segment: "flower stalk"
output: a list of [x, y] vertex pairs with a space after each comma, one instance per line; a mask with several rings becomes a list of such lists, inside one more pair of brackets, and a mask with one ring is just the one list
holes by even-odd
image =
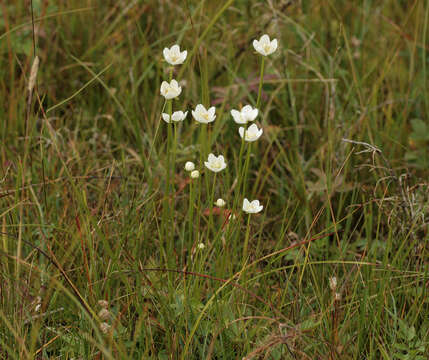
[[247, 259], [248, 245], [250, 233], [250, 222], [251, 214], [249, 213], [248, 215], [246, 229], [245, 239], [243, 249], [243, 257], [242, 261], [244, 265]]
[[259, 109], [261, 100], [262, 89], [264, 73], [265, 65], [265, 57], [262, 57], [260, 73], [260, 77], [258, 91], [258, 95], [256, 104], [256, 108]]

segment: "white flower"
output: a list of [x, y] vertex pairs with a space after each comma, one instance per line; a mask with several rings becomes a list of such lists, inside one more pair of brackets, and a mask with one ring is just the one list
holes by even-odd
[[182, 89], [179, 85], [177, 81], [173, 79], [169, 84], [167, 81], [163, 81], [161, 85], [160, 91], [161, 95], [165, 97], [167, 99], [172, 99], [180, 95]]
[[244, 127], [240, 127], [239, 129], [239, 133], [242, 139], [244, 135], [244, 140], [250, 142], [256, 141], [261, 136], [263, 132], [262, 128], [260, 129], [259, 130], [256, 124], [252, 124], [246, 131]]
[[[175, 111], [172, 115], [171, 118], [173, 122], [178, 122], [183, 121], [186, 117], [188, 112], [179, 111]], [[170, 123], [170, 115], [166, 113], [162, 113], [162, 117], [165, 122]]]
[[329, 280], [329, 285], [331, 290], [334, 291], [336, 290], [337, 286], [337, 279], [334, 275], [334, 277], [330, 277]]
[[105, 321], [109, 320], [111, 315], [109, 311], [105, 308], [102, 308], [99, 312], [98, 314], [99, 318], [103, 321]]
[[99, 305], [103, 308], [107, 309], [109, 306], [109, 305], [108, 301], [104, 300], [99, 300], [98, 302], [98, 306]]
[[214, 121], [216, 117], [215, 112], [215, 106], [211, 107], [207, 110], [202, 104], [198, 104], [195, 109], [195, 110], [192, 111], [192, 115], [196, 121], [200, 122], [201, 123], [209, 123]]
[[226, 168], [227, 165], [222, 154], [217, 157], [213, 154], [211, 152], [208, 156], [208, 161], [205, 162], [205, 166], [210, 170], [214, 172], [219, 172]]
[[246, 124], [247, 122], [254, 121], [256, 118], [258, 114], [258, 109], [254, 108], [253, 109], [250, 105], [246, 105], [239, 111], [234, 109], [230, 112], [234, 120], [237, 124]]
[[193, 162], [189, 161], [188, 160], [185, 164], [185, 170], [188, 171], [193, 171], [195, 168], [195, 164]]
[[101, 331], [103, 334], [107, 334], [110, 331], [111, 327], [107, 322], [101, 322], [99, 326]]
[[250, 202], [249, 201], [246, 197], [243, 202], [243, 211], [250, 214], [256, 213], [260, 212], [263, 208], [263, 205], [260, 205], [259, 200], [254, 200]]
[[174, 45], [169, 49], [168, 48], [164, 48], [163, 53], [165, 59], [169, 64], [173, 65], [177, 65], [182, 64], [185, 60], [187, 56], [187, 51], [180, 52], [180, 48], [178, 44]]
[[191, 177], [191, 178], [195, 179], [199, 177], [199, 171], [197, 170], [193, 170], [190, 175]]
[[219, 198], [215, 203], [216, 206], [221, 207], [225, 206], [226, 203], [223, 199]]
[[204, 243], [199, 243], [198, 246], [199, 249], [204, 249], [205, 247]]
[[259, 41], [255, 39], [253, 42], [254, 47], [257, 52], [264, 56], [267, 56], [271, 54], [276, 50], [278, 45], [277, 43], [277, 39], [273, 39], [271, 42], [269, 36], [265, 33], [260, 39]]

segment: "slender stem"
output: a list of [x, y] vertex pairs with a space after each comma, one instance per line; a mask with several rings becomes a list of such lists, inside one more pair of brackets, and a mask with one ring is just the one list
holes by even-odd
[[[236, 188], [233, 206], [233, 213], [237, 212], [239, 201], [239, 196], [241, 192], [242, 178], [241, 173], [242, 175], [242, 160], [244, 149], [245, 141], [243, 136], [241, 143], [238, 161], [237, 183]], [[246, 129], [246, 124], [245, 127]]]
[[243, 250], [243, 264], [244, 264], [247, 258], [248, 246], [249, 237], [250, 233], [250, 220], [251, 214], [248, 214], [248, 216], [246, 230], [245, 240]]
[[164, 206], [165, 206], [164, 232], [165, 241], [167, 242], [166, 246], [167, 252], [167, 258], [170, 259], [171, 257], [171, 241], [172, 237], [171, 226], [170, 222], [172, 222], [171, 211], [170, 195], [171, 191], [171, 162], [172, 124], [171, 120], [172, 108], [172, 100], [168, 100], [168, 111], [170, 119], [167, 128], [167, 154], [166, 169], [167, 173], [166, 186], [166, 198]]
[[208, 233], [209, 235], [211, 231], [213, 234], [213, 238], [214, 236], [214, 230], [213, 221], [214, 195], [215, 190], [216, 180], [217, 173], [214, 174], [212, 189], [209, 201], [209, 229]]
[[265, 62], [265, 57], [263, 56], [262, 58], [260, 74], [260, 78], [258, 91], [258, 95], [256, 104], [256, 108], [258, 108], [259, 109], [261, 98], [262, 89], [264, 72]]
[[242, 176], [243, 180], [243, 190], [242, 194], [244, 195], [242, 197], [243, 199], [246, 195], [246, 188], [248, 175], [248, 171], [250, 160], [251, 147], [251, 143], [249, 141], [248, 145], [246, 158]]
[[193, 239], [193, 218], [194, 198], [194, 187], [193, 185], [194, 179], [191, 179], [190, 183], [189, 184], [189, 190], [190, 194], [189, 199], [189, 207], [188, 211], [189, 227], [189, 242], [191, 245], [192, 247]]
[[197, 193], [198, 197], [197, 204], [197, 215], [196, 220], [197, 218], [196, 234], [196, 238], [194, 242], [196, 244], [199, 240], [200, 229], [201, 213], [201, 176], [197, 179]]
[[[167, 129], [167, 162], [166, 169], [167, 173], [166, 186], [166, 196], [165, 207], [164, 232], [164, 236], [167, 243], [166, 246], [168, 263], [172, 258], [172, 242], [174, 238], [173, 232], [171, 230], [171, 226], [173, 222], [170, 199], [171, 185], [171, 163], [172, 141], [172, 122], [173, 102], [172, 98], [167, 104], [169, 117], [169, 121]], [[171, 83], [173, 74], [173, 70], [171, 67], [169, 77]]]

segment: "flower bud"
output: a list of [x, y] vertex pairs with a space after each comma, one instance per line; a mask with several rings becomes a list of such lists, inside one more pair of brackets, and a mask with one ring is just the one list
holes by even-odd
[[193, 171], [195, 168], [195, 164], [193, 162], [189, 161], [188, 160], [185, 164], [185, 170], [188, 171]]
[[216, 206], [221, 207], [225, 206], [226, 203], [223, 199], [219, 198], [215, 203]]

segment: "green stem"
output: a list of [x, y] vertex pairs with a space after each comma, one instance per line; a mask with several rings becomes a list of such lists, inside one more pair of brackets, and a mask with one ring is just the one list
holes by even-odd
[[248, 171], [250, 160], [251, 147], [251, 143], [249, 141], [248, 145], [246, 158], [242, 176], [243, 180], [243, 188], [242, 197], [243, 199], [246, 195], [246, 188], [248, 175]]
[[192, 247], [193, 239], [193, 217], [194, 197], [194, 187], [193, 185], [194, 179], [191, 179], [190, 183], [189, 184], [189, 189], [190, 193], [189, 198], [188, 221], [189, 219], [189, 242]]
[[248, 216], [246, 230], [245, 240], [243, 250], [243, 264], [246, 262], [248, 249], [248, 244], [250, 232], [250, 220], [251, 214], [248, 214]]
[[259, 110], [260, 103], [261, 99], [262, 89], [264, 72], [265, 64], [265, 57], [263, 56], [262, 58], [260, 74], [260, 78], [258, 91], [258, 95], [256, 104], [256, 108]]
[[[169, 267], [171, 265], [170, 262], [172, 258], [172, 242], [174, 238], [173, 233], [171, 230], [172, 220], [171, 204], [170, 200], [171, 188], [171, 171], [172, 163], [171, 165], [172, 139], [172, 124], [173, 100], [171, 99], [167, 101], [167, 105], [169, 118], [169, 122], [167, 125], [167, 151], [166, 172], [167, 170], [165, 195], [166, 197], [164, 205], [165, 206], [163, 219], [164, 229], [164, 236], [166, 243], [166, 249], [168, 265]], [[169, 75], [169, 81], [171, 82], [173, 74], [173, 70], [171, 67]]]
[[164, 223], [164, 235], [166, 243], [167, 254], [167, 258], [170, 259], [171, 257], [171, 241], [172, 235], [170, 227], [171, 217], [171, 205], [170, 201], [171, 183], [171, 160], [172, 126], [171, 120], [172, 108], [172, 100], [168, 100], [168, 111], [170, 120], [167, 127], [167, 155], [166, 168], [167, 174], [166, 178], [165, 201], [164, 205], [165, 207], [163, 223]]
[[212, 189], [209, 201], [209, 229], [208, 234], [212, 233], [214, 238], [215, 229], [214, 231], [213, 218], [214, 198], [215, 187], [216, 183], [216, 179], [217, 173], [214, 174]]
[[[236, 212], [238, 208], [238, 204], [239, 196], [241, 192], [242, 176], [241, 178], [242, 170], [242, 158], [244, 150], [245, 141], [243, 136], [241, 143], [239, 155], [238, 160], [238, 170], [237, 174], [238, 174], [235, 195], [233, 207], [233, 213], [235, 213]], [[245, 124], [245, 132], [247, 126]]]

